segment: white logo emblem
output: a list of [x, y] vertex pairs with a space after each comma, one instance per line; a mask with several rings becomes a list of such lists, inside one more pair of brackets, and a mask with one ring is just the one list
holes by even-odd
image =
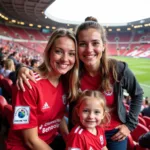
[[15, 108], [14, 115], [13, 124], [28, 124], [29, 122], [30, 107], [28, 106], [16, 106]]
[[42, 109], [46, 109], [50, 108], [47, 102], [45, 102], [45, 103], [42, 108]]
[[104, 143], [104, 139], [102, 135], [100, 135], [100, 142], [102, 146]]

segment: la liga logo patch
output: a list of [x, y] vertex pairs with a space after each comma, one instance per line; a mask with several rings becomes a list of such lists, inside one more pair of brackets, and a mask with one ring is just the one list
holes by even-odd
[[15, 108], [14, 115], [13, 124], [28, 124], [29, 122], [30, 107], [28, 106], [16, 106]]

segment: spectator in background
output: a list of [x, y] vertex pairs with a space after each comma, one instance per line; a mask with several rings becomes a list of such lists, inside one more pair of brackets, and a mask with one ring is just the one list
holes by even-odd
[[4, 69], [2, 73], [4, 77], [8, 77], [11, 72], [15, 71], [15, 67], [14, 63], [12, 59], [6, 59], [4, 63]]
[[31, 63], [30, 69], [34, 70], [35, 69], [39, 66], [39, 61], [35, 59], [33, 59], [32, 58]]
[[144, 134], [139, 137], [139, 145], [143, 148], [150, 148], [150, 132], [148, 132]]
[[143, 116], [147, 116], [150, 117], [150, 101], [148, 101], [148, 106], [144, 108], [141, 112]]
[[20, 64], [19, 60], [18, 62], [19, 58], [19, 53], [17, 52], [13, 52], [12, 55], [11, 53], [9, 57], [8, 55], [8, 58], [13, 60], [15, 65], [16, 66]]

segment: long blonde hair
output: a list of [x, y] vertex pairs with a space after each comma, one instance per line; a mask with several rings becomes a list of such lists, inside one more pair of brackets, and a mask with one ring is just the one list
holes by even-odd
[[78, 111], [80, 107], [83, 102], [84, 101], [85, 101], [87, 97], [91, 97], [90, 98], [92, 102], [92, 98], [97, 98], [100, 102], [103, 109], [104, 115], [104, 117], [101, 122], [101, 126], [109, 123], [110, 121], [109, 109], [108, 109], [106, 105], [106, 101], [104, 95], [99, 91], [90, 90], [86, 90], [80, 93], [79, 94], [78, 98], [77, 99], [76, 105], [73, 110], [73, 114], [72, 123], [75, 125], [80, 123], [80, 120], [78, 114], [77, 110]]
[[4, 63], [5, 70], [15, 71], [15, 67], [14, 62], [12, 59], [6, 59]]
[[61, 76], [62, 79], [69, 92], [68, 93], [68, 98], [69, 98], [71, 102], [71, 100], [76, 99], [76, 98], [78, 94], [78, 79], [79, 61], [77, 49], [77, 43], [75, 35], [72, 31], [71, 31], [67, 29], [62, 28], [55, 30], [52, 34], [44, 51], [44, 62], [38, 67], [38, 71], [42, 76], [47, 77], [49, 72], [51, 72], [52, 71], [50, 65], [50, 53], [53, 45], [56, 40], [61, 37], [67, 37], [73, 40], [75, 44], [75, 63], [73, 68], [64, 75]]

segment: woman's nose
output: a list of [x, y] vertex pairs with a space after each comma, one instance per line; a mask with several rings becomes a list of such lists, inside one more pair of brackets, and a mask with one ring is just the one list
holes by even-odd
[[64, 61], [67, 61], [68, 57], [65, 53], [62, 57], [63, 62]]
[[92, 51], [92, 46], [93, 45], [89, 44], [87, 46], [87, 51], [90, 52]]

